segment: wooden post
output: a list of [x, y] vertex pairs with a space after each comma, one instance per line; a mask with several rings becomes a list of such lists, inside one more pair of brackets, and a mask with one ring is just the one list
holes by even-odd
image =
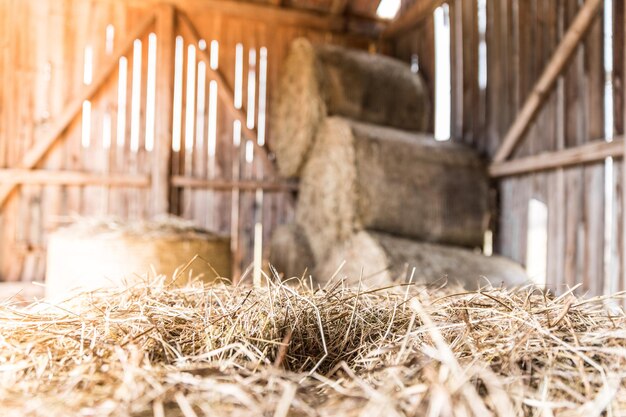
[[173, 122], [173, 83], [175, 44], [175, 11], [173, 6], [169, 4], [158, 5], [156, 26], [157, 44], [156, 109], [155, 143], [152, 158], [152, 176], [151, 197], [152, 205], [151, 209], [152, 215], [167, 214], [169, 210], [171, 151], [172, 126]]
[[[622, 282], [620, 288], [623, 290], [626, 285], [626, 194], [625, 190], [626, 182], [626, 140], [624, 140], [624, 157], [622, 164], [622, 231], [622, 257], [621, 268]], [[623, 120], [622, 125], [626, 131], [626, 88], [623, 87]], [[622, 47], [624, 48], [623, 59], [624, 59], [623, 68], [624, 73], [623, 76], [623, 80], [626, 80], [626, 42]], [[626, 40], [626, 10], [624, 13], [624, 40]]]
[[558, 46], [526, 101], [508, 131], [494, 157], [494, 162], [502, 162], [508, 158], [541, 109], [557, 79], [576, 50], [580, 42], [603, 4], [603, 0], [587, 0], [580, 10]]

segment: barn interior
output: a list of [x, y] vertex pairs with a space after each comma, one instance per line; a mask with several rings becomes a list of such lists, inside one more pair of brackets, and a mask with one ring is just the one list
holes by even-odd
[[626, 315], [623, 310], [626, 287], [626, 205], [624, 157], [626, 14], [621, 0], [0, 0], [0, 415], [181, 416], [221, 415], [316, 416], [447, 416], [626, 415]]

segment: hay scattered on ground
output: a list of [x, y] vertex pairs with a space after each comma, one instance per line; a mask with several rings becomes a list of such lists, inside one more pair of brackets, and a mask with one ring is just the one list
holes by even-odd
[[557, 298], [530, 287], [514, 290], [492, 288], [471, 292], [408, 286], [364, 291], [345, 288], [339, 281], [323, 289], [312, 290], [304, 284], [292, 285], [268, 283], [266, 288], [191, 285], [183, 288], [171, 288], [152, 282], [124, 289], [111, 289], [84, 294], [60, 306], [37, 304], [24, 311], [7, 303], [0, 307], [0, 416], [110, 416], [201, 416], [252, 415], [279, 416], [421, 416], [624, 415], [626, 411], [626, 315], [606, 312], [603, 299], [582, 300], [567, 293]]

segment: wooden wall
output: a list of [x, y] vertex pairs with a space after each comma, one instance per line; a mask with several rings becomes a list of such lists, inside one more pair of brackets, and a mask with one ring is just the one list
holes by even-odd
[[[486, 0], [487, 25], [485, 36], [487, 52], [487, 87], [481, 90], [478, 83], [479, 55], [478, 0], [452, 0], [447, 2], [450, 12], [452, 82], [452, 138], [477, 148], [487, 159], [493, 157], [509, 127], [580, 7], [578, 0]], [[496, 250], [522, 263], [526, 262], [529, 199], [537, 199], [548, 206], [548, 230], [547, 283], [558, 291], [578, 283], [583, 283], [582, 290], [597, 294], [605, 289], [624, 290], [624, 282], [620, 279], [622, 264], [622, 206], [622, 161], [615, 160], [613, 178], [605, 178], [605, 161], [493, 180], [499, 203], [499, 214], [493, 225], [497, 231]], [[511, 159], [575, 147], [605, 137], [605, 82], [603, 32], [603, 16], [600, 12], [534, 123], [512, 155]], [[418, 54], [426, 77], [432, 81], [435, 75], [433, 45], [433, 18], [430, 17], [416, 28], [397, 37], [394, 41], [396, 56], [408, 61], [412, 54]], [[615, 136], [623, 134], [623, 1], [613, 1], [614, 7], [614, 66], [614, 122]], [[605, 239], [612, 238], [608, 247], [612, 255], [605, 260]], [[613, 189], [613, 200], [608, 200], [605, 186]], [[612, 219], [604, 218], [608, 204], [612, 210]]]
[[[217, 87], [235, 88], [235, 64], [237, 44], [242, 47], [242, 111], [254, 102], [252, 118], [257, 129], [259, 118], [262, 55], [267, 57], [267, 111], [271, 102], [270, 94], [290, 41], [303, 35], [317, 42], [330, 42], [368, 49], [370, 38], [344, 33], [340, 21], [271, 9], [265, 13], [256, 6], [223, 1], [178, 0], [171, 3], [189, 18], [210, 51], [213, 40], [219, 43], [218, 73], [211, 73], [208, 63], [200, 64], [200, 49], [189, 29], [177, 22], [172, 36], [181, 36], [180, 64], [182, 89], [177, 99], [180, 112], [174, 114], [173, 124], [180, 126], [180, 150], [173, 148], [168, 164], [174, 178], [171, 187], [171, 211], [215, 232], [236, 236], [235, 250], [239, 268], [251, 262], [255, 223], [263, 223], [266, 242], [273, 228], [291, 217], [292, 195], [288, 188], [270, 185], [279, 181], [265, 162], [271, 155], [244, 131], [240, 146], [233, 141], [234, 114], [223, 96], [217, 100], [215, 123], [210, 120], [210, 83], [221, 76], [225, 82]], [[177, 104], [158, 102], [164, 87], [158, 81], [163, 68], [151, 64], [149, 34], [157, 32], [158, 20], [136, 41], [93, 96], [41, 162], [35, 165], [37, 172], [19, 172], [22, 184], [0, 212], [0, 281], [40, 280], [44, 277], [46, 236], [73, 216], [111, 215], [123, 218], [146, 218], [156, 213], [151, 208], [154, 194], [149, 182], [156, 176], [149, 115], [154, 111], [158, 149], [159, 130]], [[10, 169], [23, 168], [24, 157], [53, 130], [60, 116], [86, 89], [85, 64], [90, 52], [93, 57], [92, 83], [117, 49], [146, 18], [160, 9], [154, 1], [74, 0], [0, 0], [0, 179], [18, 181]], [[155, 95], [151, 91], [151, 71], [156, 71]], [[242, 191], [233, 190], [233, 183], [247, 181]], [[198, 71], [207, 71], [206, 80], [198, 79]], [[211, 129], [215, 130], [215, 143], [209, 140]], [[271, 126], [267, 126], [266, 138], [271, 141]], [[248, 91], [254, 94], [253, 101], [248, 101]], [[172, 130], [167, 139], [172, 144]], [[169, 46], [176, 48], [173, 38]], [[255, 87], [248, 87], [253, 78]]]

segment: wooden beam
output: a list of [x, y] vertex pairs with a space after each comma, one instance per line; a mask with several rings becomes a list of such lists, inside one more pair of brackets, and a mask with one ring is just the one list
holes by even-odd
[[335, 16], [344, 14], [349, 4], [349, 0], [332, 0], [330, 8], [330, 14]]
[[255, 4], [250, 2], [226, 0], [187, 0], [179, 2], [180, 9], [191, 12], [195, 9], [204, 11], [209, 10], [242, 18], [293, 26], [334, 32], [343, 32], [345, 29], [345, 19], [340, 16], [336, 16], [313, 12], [290, 9], [269, 5]]
[[[17, 168], [31, 169], [41, 162], [44, 158], [57, 143], [65, 131], [77, 115], [81, 113], [84, 100], [90, 100], [97, 93], [113, 71], [117, 68], [119, 59], [127, 53], [133, 45], [134, 40], [142, 37], [149, 28], [154, 22], [154, 15], [150, 15], [137, 25], [135, 30], [128, 37], [102, 65], [94, 78], [92, 83], [83, 87], [77, 97], [69, 103], [57, 119], [53, 122], [52, 126], [42, 139], [38, 140], [24, 155]], [[15, 192], [18, 183], [9, 181], [0, 187], [0, 210], [8, 199]]]
[[555, 51], [540, 77], [505, 136], [494, 157], [494, 162], [503, 162], [508, 158], [540, 111], [555, 83], [577, 48], [603, 4], [603, 0], [587, 0], [583, 5]]
[[243, 180], [231, 181], [233, 180], [209, 180], [197, 178], [181, 176], [173, 176], [171, 181], [173, 186], [189, 188], [202, 188], [207, 189], [229, 191], [233, 190], [244, 191], [255, 191], [258, 189], [268, 192], [288, 192], [297, 191], [299, 187], [297, 182], [286, 181], [276, 182], [265, 181]]
[[97, 174], [79, 171], [64, 171], [25, 169], [0, 169], [0, 184], [7, 184], [11, 185], [22, 184], [51, 185], [79, 186], [96, 185], [111, 187], [146, 187], [150, 186], [151, 181], [149, 176], [143, 175], [111, 174]]
[[173, 117], [173, 81], [175, 46], [175, 28], [176, 20], [174, 7], [168, 4], [161, 4], [157, 10], [156, 30], [157, 38], [157, 70], [156, 89], [157, 93], [155, 106], [157, 116], [155, 126], [155, 141], [152, 156], [152, 178], [151, 201], [153, 215], [165, 214], [169, 213], [170, 189], [171, 150]]
[[382, 37], [385, 39], [394, 38], [412, 29], [422, 23], [423, 21], [432, 16], [435, 9], [436, 9], [448, 0], [416, 0], [413, 4], [407, 11], [399, 14], [388, 26], [382, 33]]
[[490, 164], [489, 173], [491, 177], [496, 178], [525, 174], [577, 165], [586, 164], [602, 161], [608, 157], [619, 158], [623, 157], [624, 151], [624, 140], [620, 137], [611, 142], [607, 142], [604, 140], [598, 140], [576, 147], [553, 152], [547, 152], [536, 155], [503, 162]]

